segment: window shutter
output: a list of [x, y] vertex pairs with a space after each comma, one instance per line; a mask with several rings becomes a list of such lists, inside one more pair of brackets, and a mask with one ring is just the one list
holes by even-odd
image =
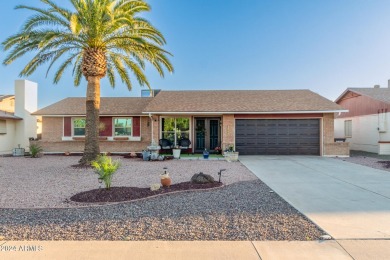
[[140, 137], [140, 117], [133, 117], [133, 136], [136, 137]]
[[64, 129], [63, 133], [64, 131], [64, 136], [67, 137], [73, 136], [72, 135], [72, 118], [70, 117], [64, 117]]
[[[113, 135], [112, 131], [112, 127], [113, 121], [112, 117], [100, 117], [100, 126], [103, 128], [100, 128], [99, 136], [111, 136]], [[103, 127], [104, 125], [104, 129]]]

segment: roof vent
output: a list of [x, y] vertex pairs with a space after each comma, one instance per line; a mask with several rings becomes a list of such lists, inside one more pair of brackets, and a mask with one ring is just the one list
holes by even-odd
[[380, 88], [380, 85], [374, 85], [374, 88]]

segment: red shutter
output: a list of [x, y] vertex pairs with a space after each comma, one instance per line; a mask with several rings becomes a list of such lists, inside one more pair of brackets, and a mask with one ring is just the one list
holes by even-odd
[[63, 132], [65, 137], [69, 137], [72, 136], [72, 121], [71, 117], [64, 117], [63, 120], [64, 124], [63, 128], [64, 126]]
[[133, 136], [136, 137], [140, 137], [140, 117], [133, 117]]
[[112, 136], [112, 117], [100, 117], [100, 123], [102, 123], [104, 124], [104, 128], [100, 130], [99, 135], [100, 136]]

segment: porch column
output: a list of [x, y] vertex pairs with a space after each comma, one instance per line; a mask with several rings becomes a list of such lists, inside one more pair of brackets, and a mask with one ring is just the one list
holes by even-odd
[[151, 137], [152, 139], [152, 143], [154, 140], [155, 144], [158, 144], [160, 137], [159, 139], [160, 134], [159, 121], [159, 116], [155, 115], [153, 115], [152, 118], [152, 123], [151, 121], [152, 129]]
[[222, 118], [222, 147], [220, 147], [224, 150], [228, 148], [228, 146], [233, 144], [235, 148], [235, 119], [234, 115], [223, 115]]

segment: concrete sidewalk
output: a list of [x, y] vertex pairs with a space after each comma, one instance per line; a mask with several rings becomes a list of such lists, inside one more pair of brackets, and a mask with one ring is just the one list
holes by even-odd
[[65, 259], [155, 259], [164, 260], [181, 259], [192, 260], [199, 259], [203, 260], [214, 259], [218, 260], [241, 259], [255, 260], [262, 259], [264, 260], [269, 259], [273, 260], [281, 259], [285, 260], [292, 259], [308, 260], [317, 259], [379, 259], [390, 259], [390, 240], [360, 241], [349, 240], [343, 241], [331, 241], [310, 241], [306, 242], [294, 241], [224, 241], [193, 241], [177, 242], [155, 241], [115, 242], [98, 241], [94, 242], [68, 241], [57, 242], [39, 241], [17, 242], [11, 241], [7, 242], [3, 241], [0, 244], [0, 259], [4, 260], [13, 259], [54, 259], [58, 260]]

